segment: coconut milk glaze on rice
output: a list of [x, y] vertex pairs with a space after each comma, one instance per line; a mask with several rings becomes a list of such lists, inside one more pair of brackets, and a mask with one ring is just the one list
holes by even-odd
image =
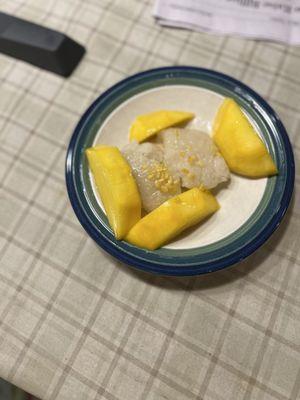
[[144, 209], [149, 212], [157, 207], [170, 198], [180, 193], [182, 190], [200, 186], [207, 189], [211, 189], [215, 187], [220, 183], [225, 182], [230, 179], [230, 173], [225, 161], [217, 149], [211, 138], [205, 133], [192, 129], [186, 129], [174, 128], [163, 131], [158, 134], [157, 143], [143, 143], [139, 144], [134, 141], [124, 147], [123, 154], [131, 167], [140, 192]]

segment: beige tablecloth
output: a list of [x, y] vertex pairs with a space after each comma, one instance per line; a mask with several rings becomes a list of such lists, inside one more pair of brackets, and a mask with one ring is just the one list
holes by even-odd
[[[296, 157], [300, 155], [300, 48], [271, 43], [216, 36], [158, 27], [151, 16], [152, 2], [133, 0], [0, 0], [0, 9], [63, 31], [86, 46], [87, 54], [72, 77], [67, 80], [0, 54], [1, 89], [0, 94], [0, 173], [1, 185], [0, 210], [1, 256], [0, 279], [0, 376], [44, 399], [170, 400], [273, 399], [286, 400], [299, 399], [300, 301], [300, 203], [297, 195], [282, 226], [263, 248], [237, 267], [213, 275], [179, 279], [153, 276], [136, 272], [122, 265], [103, 252], [85, 233], [76, 219], [68, 201], [64, 179], [64, 160], [71, 133], [82, 112], [102, 91], [121, 79], [136, 72], [159, 66], [183, 64], [212, 68], [229, 74], [250, 85], [268, 100], [283, 120], [289, 133]], [[300, 184], [297, 175], [296, 188]]]

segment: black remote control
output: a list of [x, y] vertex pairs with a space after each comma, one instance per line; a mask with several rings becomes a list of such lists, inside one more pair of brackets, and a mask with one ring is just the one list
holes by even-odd
[[29, 63], [41, 68], [63, 76], [68, 77], [73, 71], [85, 53], [85, 48], [61, 32], [55, 31], [16, 17], [0, 12], [0, 52]]

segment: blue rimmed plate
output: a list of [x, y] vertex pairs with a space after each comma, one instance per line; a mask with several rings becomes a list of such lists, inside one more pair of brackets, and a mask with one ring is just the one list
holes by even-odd
[[[227, 267], [240, 261], [252, 253], [263, 244], [279, 225], [288, 207], [292, 194], [294, 183], [294, 161], [293, 154], [286, 130], [276, 114], [266, 102], [251, 89], [235, 79], [214, 71], [191, 67], [165, 67], [142, 72], [119, 82], [95, 100], [82, 117], [73, 133], [67, 153], [66, 166], [66, 182], [71, 203], [79, 220], [90, 236], [105, 250], [128, 265], [150, 272], [169, 275], [192, 275], [208, 273]], [[234, 98], [254, 125], [267, 146], [274, 159], [279, 170], [278, 176], [266, 179], [252, 180], [233, 175], [229, 186], [214, 191], [222, 208], [206, 222], [187, 232], [168, 245], [156, 251], [148, 251], [115, 239], [110, 228], [100, 200], [95, 190], [84, 153], [86, 148], [99, 143], [122, 146], [128, 143], [128, 131], [130, 124], [137, 115], [159, 109], [179, 109], [195, 112], [196, 118], [191, 122], [192, 126], [210, 133], [212, 122], [216, 112], [224, 97]]]

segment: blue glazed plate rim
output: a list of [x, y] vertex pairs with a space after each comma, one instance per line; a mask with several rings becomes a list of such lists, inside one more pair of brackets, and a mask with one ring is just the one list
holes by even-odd
[[[165, 67], [148, 70], [129, 77], [114, 85], [97, 98], [86, 111], [81, 118], [73, 133], [67, 152], [66, 163], [66, 182], [69, 198], [75, 213], [80, 222], [89, 235], [107, 252], [126, 264], [145, 271], [159, 274], [184, 276], [204, 274], [226, 268], [243, 260], [255, 251], [269, 238], [279, 225], [287, 210], [293, 193], [295, 168], [292, 148], [285, 128], [275, 112], [263, 98], [246, 85], [235, 79], [219, 72], [201, 68], [185, 66], [177, 66], [175, 67]], [[132, 252], [124, 250], [119, 246], [117, 241], [109, 239], [105, 236], [100, 234], [87, 217], [79, 199], [75, 181], [74, 154], [77, 141], [85, 124], [100, 102], [110, 97], [112, 93], [145, 78], [149, 78], [154, 74], [158, 74], [165, 78], [179, 77], [188, 74], [197, 74], [215, 81], [219, 84], [225, 84], [242, 92], [245, 100], [245, 94], [249, 95], [249, 101], [255, 100], [256, 104], [260, 105], [271, 119], [281, 140], [284, 150], [287, 163], [285, 184], [281, 201], [271, 219], [257, 237], [235, 252], [219, 260], [208, 260], [203, 264], [189, 266], [187, 261], [181, 266], [172, 266], [169, 261], [161, 257], [161, 264], [139, 257]], [[147, 250], [143, 254], [147, 259]]]

